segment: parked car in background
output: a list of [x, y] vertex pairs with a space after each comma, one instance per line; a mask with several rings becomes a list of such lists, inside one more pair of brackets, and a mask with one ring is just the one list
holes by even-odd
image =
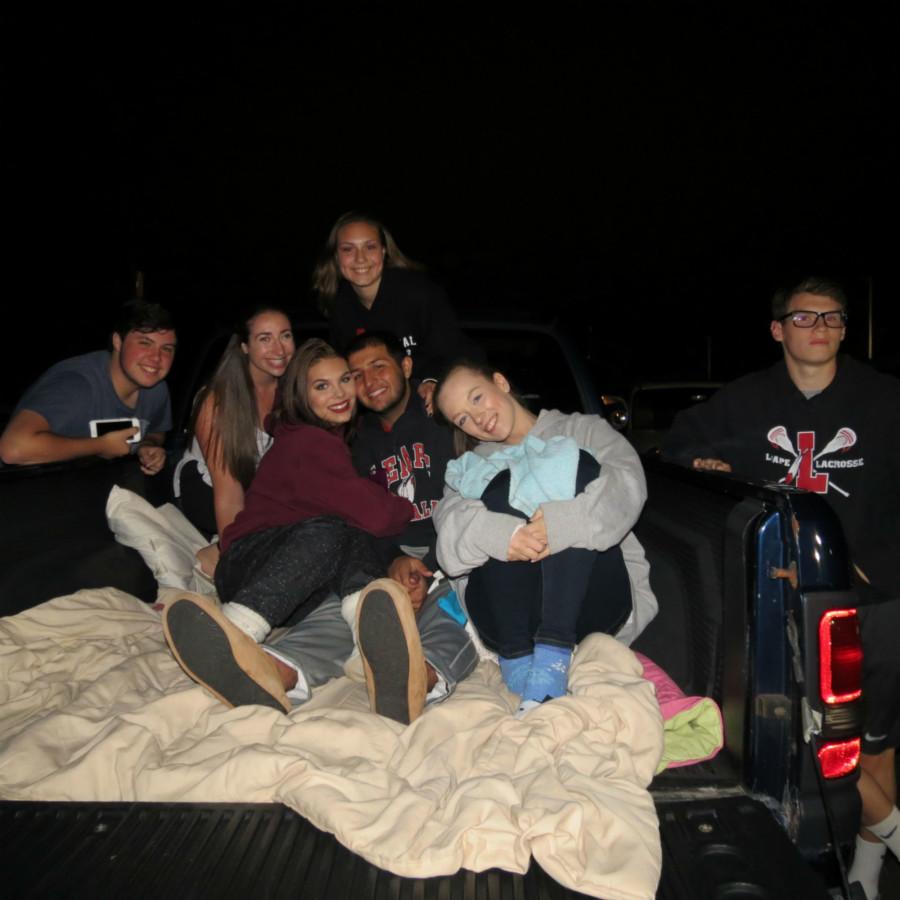
[[632, 389], [629, 402], [630, 414], [625, 434], [640, 454], [660, 446], [677, 413], [684, 409], [706, 401], [722, 386], [720, 382], [680, 381], [676, 382], [657, 382], [639, 383]]
[[704, 381], [655, 381], [636, 383], [628, 393], [628, 400], [616, 394], [602, 394], [604, 414], [613, 426], [627, 437], [641, 455], [660, 447], [677, 413], [698, 403], [705, 402], [722, 386], [722, 382]]

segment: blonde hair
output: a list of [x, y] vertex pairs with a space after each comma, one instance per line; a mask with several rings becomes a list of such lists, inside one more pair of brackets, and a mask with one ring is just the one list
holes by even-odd
[[412, 260], [402, 253], [392, 235], [381, 221], [368, 215], [353, 211], [347, 211], [338, 218], [331, 229], [324, 247], [312, 274], [312, 288], [316, 295], [319, 308], [326, 317], [330, 317], [334, 301], [342, 279], [337, 260], [338, 234], [345, 226], [356, 223], [367, 223], [378, 232], [379, 240], [385, 251], [385, 267], [417, 270], [423, 268], [420, 264]]

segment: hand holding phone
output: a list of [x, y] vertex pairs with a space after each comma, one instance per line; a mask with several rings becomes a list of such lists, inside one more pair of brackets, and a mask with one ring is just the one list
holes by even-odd
[[109, 433], [121, 431], [127, 429], [136, 429], [133, 433], [133, 437], [129, 439], [129, 443], [137, 444], [141, 441], [140, 426], [140, 421], [134, 417], [120, 417], [122, 418], [93, 419], [89, 423], [91, 437], [101, 437]]

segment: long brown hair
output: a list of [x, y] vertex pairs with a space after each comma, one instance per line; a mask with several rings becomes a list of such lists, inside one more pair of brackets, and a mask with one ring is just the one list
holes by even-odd
[[370, 225], [378, 232], [380, 241], [385, 250], [384, 264], [386, 268], [396, 268], [417, 270], [423, 268], [420, 264], [412, 260], [402, 253], [392, 235], [380, 220], [361, 212], [349, 211], [338, 217], [331, 229], [312, 276], [312, 287], [317, 299], [320, 310], [326, 317], [330, 317], [334, 301], [342, 278], [337, 260], [338, 236], [341, 229], [348, 225], [361, 222]]
[[347, 441], [352, 434], [356, 413], [352, 421], [344, 425], [335, 425], [320, 418], [312, 409], [309, 403], [309, 370], [323, 359], [345, 359], [330, 345], [320, 338], [310, 338], [297, 349], [282, 379], [282, 403], [276, 418], [291, 425], [301, 424], [313, 425], [341, 435]]
[[[254, 387], [250, 373], [248, 356], [240, 347], [249, 341], [253, 320], [265, 313], [283, 314], [290, 322], [288, 314], [272, 305], [260, 305], [253, 308], [237, 322], [225, 350], [209, 383], [200, 390], [195, 400], [190, 425], [190, 433], [195, 435], [197, 420], [207, 398], [212, 397], [212, 422], [209, 445], [206, 449], [207, 462], [217, 459], [239, 483], [247, 490], [254, 476], [259, 462], [257, 438], [259, 415]], [[276, 393], [276, 409], [280, 394]]]

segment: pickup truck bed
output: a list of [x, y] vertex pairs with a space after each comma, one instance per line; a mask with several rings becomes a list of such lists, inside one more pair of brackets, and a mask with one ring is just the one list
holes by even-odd
[[[790, 838], [799, 839], [807, 857], [821, 855], [828, 842], [820, 801], [804, 775], [804, 745], [796, 740], [800, 704], [788, 649], [782, 647], [785, 703], [773, 732], [767, 704], [758, 702], [759, 658], [753, 637], [758, 621], [753, 607], [760, 590], [760, 527], [785, 522], [796, 513], [791, 496], [761, 487], [676, 470], [662, 464], [649, 463], [650, 499], [637, 531], [648, 553], [661, 612], [636, 646], [665, 667], [688, 693], [714, 696], [726, 718], [726, 747], [713, 761], [662, 773], [651, 786], [660, 820], [664, 859], [658, 897], [685, 900], [719, 897], [811, 898], [827, 896], [822, 880], [802, 860]], [[276, 805], [193, 805], [137, 803], [36, 803], [0, 802], [0, 855], [11, 896], [237, 897], [253, 893], [265, 896], [409, 898], [559, 898], [580, 896], [559, 886], [535, 866], [523, 876], [497, 871], [418, 880], [400, 878], [374, 868], [286, 808]], [[848, 841], [854, 829], [855, 789], [851, 775], [832, 787], [832, 801]], [[797, 599], [785, 583], [777, 585], [784, 605]], [[783, 630], [773, 630], [772, 644], [786, 644]], [[122, 578], [134, 578], [130, 565], [121, 567]], [[25, 523], [4, 526], [22, 533]], [[783, 793], [771, 790], [777, 775]]]

